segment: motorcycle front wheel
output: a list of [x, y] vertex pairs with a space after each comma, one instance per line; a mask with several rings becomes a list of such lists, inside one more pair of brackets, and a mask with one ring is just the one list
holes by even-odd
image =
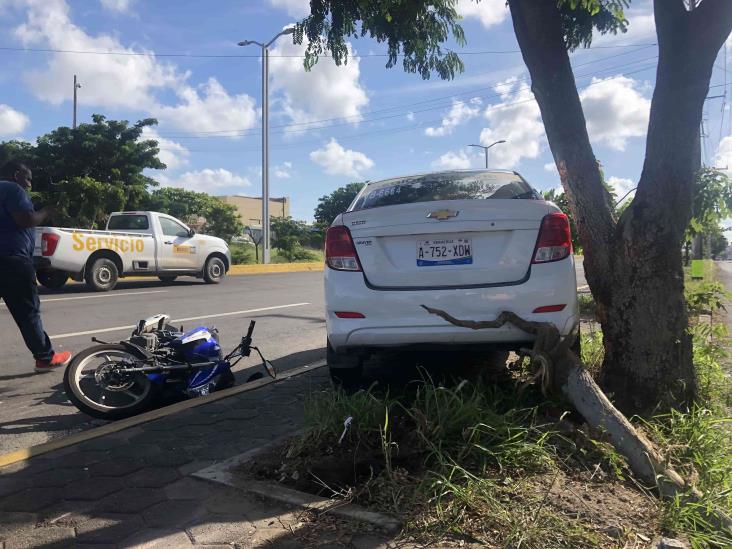
[[138, 359], [121, 345], [115, 344], [106, 344], [90, 348], [76, 355], [67, 368], [64, 375], [64, 386], [67, 397], [79, 410], [92, 417], [109, 420], [120, 419], [136, 415], [150, 409], [155, 398], [155, 387], [148, 377], [141, 373], [125, 373], [125, 366], [134, 364]]

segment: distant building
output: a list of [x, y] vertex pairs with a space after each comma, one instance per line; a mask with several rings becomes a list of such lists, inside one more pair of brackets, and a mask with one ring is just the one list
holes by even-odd
[[[217, 197], [226, 203], [234, 205], [237, 209], [242, 221], [245, 226], [262, 226], [262, 197], [253, 197], [233, 195], [231, 196], [221, 196]], [[290, 214], [290, 201], [289, 197], [284, 197], [276, 198], [270, 197], [269, 202], [269, 211], [270, 217], [288, 217]]]

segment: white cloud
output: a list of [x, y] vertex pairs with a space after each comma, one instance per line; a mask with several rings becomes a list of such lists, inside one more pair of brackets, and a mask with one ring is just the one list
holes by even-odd
[[175, 170], [188, 164], [189, 150], [184, 146], [179, 143], [160, 136], [155, 128], [148, 126], [143, 128], [141, 140], [157, 140], [160, 151], [158, 157], [166, 166], [168, 170]]
[[603, 35], [596, 33], [593, 36], [593, 45], [618, 45], [646, 43], [651, 43], [656, 41], [656, 35], [655, 20], [653, 12], [653, 7], [651, 2], [632, 2], [630, 9], [625, 10], [625, 17], [629, 22], [627, 32], [615, 35], [611, 33]]
[[481, 144], [488, 145], [500, 140], [506, 140], [506, 143], [498, 144], [489, 150], [490, 166], [497, 168], [514, 168], [524, 158], [536, 158], [541, 152], [541, 143], [544, 138], [544, 129], [539, 108], [529, 88], [518, 82], [516, 78], [512, 78], [495, 86], [494, 90], [500, 94], [502, 102], [486, 107], [485, 116], [490, 125], [482, 130], [480, 137]]
[[56, 49], [92, 51], [119, 51], [129, 53], [146, 53], [150, 55], [71, 55], [60, 53], [51, 54], [47, 65], [43, 68], [28, 71], [22, 76], [38, 99], [58, 105], [72, 98], [72, 75], [77, 74], [82, 85], [80, 96], [81, 103], [111, 107], [124, 107], [138, 109], [153, 102], [152, 90], [179, 85], [186, 76], [179, 73], [175, 66], [159, 61], [151, 51], [127, 49], [114, 37], [102, 34], [95, 36], [90, 35], [71, 21], [68, 6], [64, 0], [26, 0], [27, 20], [12, 31], [14, 36], [26, 47], [46, 47]]
[[464, 18], [473, 18], [479, 20], [482, 25], [486, 29], [501, 23], [506, 19], [509, 13], [505, 0], [481, 0], [479, 3], [474, 0], [458, 0], [456, 8], [459, 14]]
[[131, 7], [134, 0], [100, 0], [102, 7], [107, 10], [114, 12], [121, 13], [128, 13]]
[[543, 167], [545, 171], [550, 172], [556, 172], [556, 165], [554, 162], [545, 163]]
[[593, 78], [591, 84], [579, 93], [585, 115], [589, 135], [592, 140], [603, 143], [614, 149], [621, 151], [625, 150], [629, 138], [646, 136], [650, 107], [650, 100], [644, 97], [640, 91], [638, 82], [625, 76], [618, 76], [611, 79], [601, 79]]
[[223, 191], [230, 193], [242, 192], [244, 188], [248, 187], [252, 184], [248, 179], [223, 168], [216, 169], [206, 169], [186, 172], [178, 176], [172, 177], [165, 174], [160, 174], [155, 177], [164, 186], [181, 188], [198, 192], [204, 192], [214, 195]]
[[468, 103], [454, 99], [450, 110], [442, 120], [440, 127], [427, 127], [424, 134], [429, 137], [438, 137], [451, 134], [456, 127], [479, 115], [482, 102], [480, 98], [477, 97], [472, 99]]
[[474, 164], [475, 156], [471, 156], [467, 150], [460, 150], [456, 152], [449, 151], [441, 156], [436, 160], [431, 163], [432, 167], [439, 169], [467, 169], [473, 167]]
[[[79, 91], [79, 101], [84, 105], [142, 110], [177, 128], [189, 131], [216, 131], [229, 128], [246, 129], [255, 125], [256, 112], [254, 99], [245, 94], [230, 95], [214, 77], [196, 88], [188, 84], [189, 73], [180, 71], [177, 66], [157, 59], [152, 51], [124, 47], [116, 37], [103, 34], [92, 36], [71, 21], [69, 7], [64, 0], [25, 0], [26, 20], [12, 31], [24, 46], [41, 46], [57, 49], [102, 52], [119, 52], [138, 55], [51, 54], [47, 66], [27, 71], [24, 78], [35, 95], [41, 100], [57, 105], [72, 99], [71, 77], [76, 74], [82, 87]], [[179, 104], [172, 106], [160, 105], [154, 94], [162, 91], [172, 91], [179, 99]], [[123, 8], [132, 4], [129, 0], [109, 0], [109, 6]]]
[[[612, 176], [607, 179], [607, 183], [614, 189], [618, 200], [622, 198], [633, 189], [636, 187], [636, 183], [631, 180], [631, 179]], [[632, 197], [632, 194], [627, 195]]]
[[0, 104], [0, 135], [7, 136], [9, 135], [14, 136], [24, 131], [30, 121], [27, 115], [14, 109], [8, 105], [4, 104]]
[[720, 141], [715, 158], [714, 165], [728, 172], [728, 173], [732, 172], [732, 136], [726, 136]]
[[[229, 129], [246, 129], [255, 126], [257, 115], [254, 100], [246, 94], [230, 95], [216, 79], [212, 77], [198, 89], [185, 85], [180, 87], [177, 92], [181, 102], [175, 106], [157, 106], [157, 114], [161, 121], [166, 122], [175, 127], [188, 131], [217, 131]], [[235, 133], [225, 135], [236, 137]]]
[[333, 137], [329, 142], [321, 148], [311, 152], [310, 155], [311, 160], [322, 167], [327, 175], [344, 175], [357, 179], [361, 179], [361, 173], [373, 167], [375, 163], [364, 154], [360, 152], [343, 148]]
[[407, 121], [413, 122], [415, 120], [415, 116], [414, 112], [411, 111], [406, 114]]
[[275, 177], [282, 179], [289, 179], [292, 175], [292, 163], [287, 161], [282, 164], [274, 167], [274, 173]]
[[[283, 113], [295, 124], [311, 123], [317, 120], [324, 120], [336, 118], [347, 118], [347, 122], [357, 124], [361, 119], [361, 110], [370, 102], [365, 89], [360, 82], [360, 59], [352, 57], [352, 49], [348, 43], [349, 55], [348, 64], [338, 67], [330, 57], [322, 57], [309, 73], [304, 70], [302, 55], [305, 50], [305, 45], [294, 45], [289, 37], [282, 37], [272, 49], [269, 63], [273, 90], [282, 94], [281, 104]], [[290, 131], [296, 131], [300, 128], [295, 126]]]
[[267, 0], [270, 5], [275, 8], [284, 10], [290, 16], [298, 19], [302, 19], [310, 14], [310, 4], [309, 0]]

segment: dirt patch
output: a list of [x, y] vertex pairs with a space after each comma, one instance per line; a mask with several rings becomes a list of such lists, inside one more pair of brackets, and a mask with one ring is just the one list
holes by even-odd
[[[290, 488], [324, 497], [340, 499], [377, 511], [395, 515], [408, 525], [400, 539], [404, 542], [435, 542], [434, 533], [430, 532], [430, 524], [434, 523], [433, 510], [421, 503], [418, 495], [428, 469], [424, 464], [424, 457], [414, 452], [392, 460], [392, 479], [386, 480], [383, 458], [377, 451], [361, 452], [349, 447], [324, 447], [313, 449], [304, 457], [300, 452], [303, 440], [295, 438], [256, 457], [233, 472], [238, 476], [278, 482]], [[495, 470], [485, 473], [496, 482], [495, 497], [529, 515], [527, 520], [540, 523], [546, 514], [553, 520], [568, 521], [587, 531], [586, 546], [607, 547], [646, 547], [648, 541], [660, 533], [659, 510], [652, 496], [638, 489], [631, 481], [618, 478], [599, 463], [591, 470], [574, 460], [561, 469], [522, 475], [517, 478]], [[465, 530], [474, 532], [475, 537], [444, 532], [439, 534], [440, 546], [486, 546], [485, 510], [477, 508], [463, 516]], [[400, 505], [394, 506], [394, 481], [399, 485]], [[495, 532], [497, 540], [503, 537], [503, 533]], [[573, 543], [562, 546], [580, 546]]]

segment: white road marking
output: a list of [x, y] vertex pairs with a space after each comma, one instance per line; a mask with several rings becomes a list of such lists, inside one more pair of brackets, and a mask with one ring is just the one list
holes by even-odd
[[82, 296], [57, 298], [40, 299], [41, 303], [60, 301], [80, 300], [87, 299], [95, 299], [104, 298], [123, 297], [133, 295], [139, 295], [152, 294], [165, 293], [169, 290], [152, 290], [150, 291], [128, 292], [117, 292], [101, 295]]
[[[237, 311], [222, 313], [197, 316], [184, 318], [172, 319], [171, 322], [184, 322], [189, 321], [223, 317], [281, 309], [308, 305], [311, 303], [306, 302], [276, 306]], [[137, 325], [122, 326], [100, 329], [69, 333], [59, 334], [54, 336], [50, 336], [51, 339], [56, 339], [67, 338], [105, 333], [133, 329]]]

